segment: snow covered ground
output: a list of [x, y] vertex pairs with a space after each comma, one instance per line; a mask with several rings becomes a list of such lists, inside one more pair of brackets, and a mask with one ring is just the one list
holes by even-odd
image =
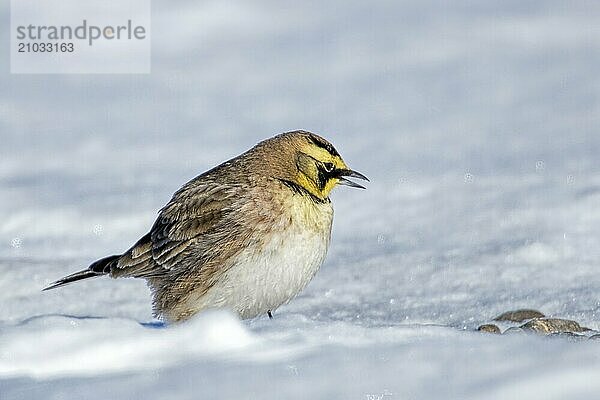
[[[0, 399], [211, 399], [216, 398], [255, 399], [584, 399], [595, 398], [600, 388], [600, 344], [596, 341], [548, 338], [523, 334], [500, 336], [477, 333], [473, 329], [504, 311], [528, 306], [600, 330], [600, 131], [600, 4], [582, 1], [482, 2], [477, 1], [281, 2], [240, 1], [154, 2], [152, 75], [10, 75], [7, 56], [0, 63]], [[142, 281], [97, 279], [42, 294], [44, 285], [99, 258], [125, 249], [148, 230], [157, 211], [183, 182], [275, 133], [298, 128], [315, 131], [330, 139], [351, 166], [372, 178], [367, 191], [339, 188], [333, 196], [336, 213], [331, 250], [321, 272], [297, 299], [276, 311], [274, 320], [240, 321], [226, 312], [210, 312], [180, 326], [164, 327], [152, 319], [148, 291]], [[0, 8], [2, 27], [10, 23], [7, 1]], [[0, 44], [8, 49], [8, 30], [0, 30]]]

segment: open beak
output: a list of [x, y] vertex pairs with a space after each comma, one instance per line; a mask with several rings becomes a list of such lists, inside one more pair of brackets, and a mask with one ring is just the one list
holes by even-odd
[[338, 184], [358, 188], [365, 189], [365, 187], [359, 184], [345, 178], [346, 177], [352, 177], [368, 181], [370, 180], [367, 177], [360, 173], [349, 169], [341, 169], [337, 171]]

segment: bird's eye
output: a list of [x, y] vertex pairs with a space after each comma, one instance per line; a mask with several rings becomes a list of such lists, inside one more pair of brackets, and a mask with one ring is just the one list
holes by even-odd
[[326, 172], [332, 172], [334, 168], [334, 164], [332, 163], [326, 162], [328, 163], [324, 163], [323, 165]]

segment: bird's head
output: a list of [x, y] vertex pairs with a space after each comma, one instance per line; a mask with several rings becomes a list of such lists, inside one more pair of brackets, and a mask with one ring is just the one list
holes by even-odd
[[366, 176], [349, 168], [331, 143], [318, 135], [305, 131], [294, 131], [282, 134], [261, 143], [261, 145], [269, 148], [277, 166], [274, 170], [276, 178], [302, 189], [321, 200], [327, 199], [332, 189], [339, 184], [364, 189], [364, 187], [346, 178], [352, 177], [369, 181]]

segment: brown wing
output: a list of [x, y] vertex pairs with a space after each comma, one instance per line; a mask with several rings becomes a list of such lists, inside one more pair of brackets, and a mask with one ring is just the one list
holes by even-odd
[[239, 192], [239, 187], [235, 185], [224, 185], [214, 182], [204, 183], [197, 179], [186, 185], [176, 193], [171, 200], [160, 212], [158, 217], [149, 233], [143, 237], [130, 249], [121, 256], [118, 262], [111, 270], [111, 275], [115, 277], [126, 276], [149, 278], [164, 276], [174, 271], [178, 273], [202, 266], [210, 249], [206, 249], [207, 236], [214, 236], [214, 231], [234, 209], [233, 205]]

